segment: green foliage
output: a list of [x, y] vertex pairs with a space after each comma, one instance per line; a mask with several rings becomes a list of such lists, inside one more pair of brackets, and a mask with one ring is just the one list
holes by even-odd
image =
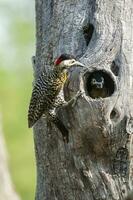
[[27, 128], [27, 113], [28, 103], [30, 98], [31, 88], [31, 71], [29, 70], [19, 73], [12, 71], [9, 72], [1, 68], [0, 73], [0, 85], [1, 83], [0, 92], [0, 104], [2, 105], [3, 123], [4, 131], [8, 150], [9, 154], [9, 164], [12, 177], [17, 191], [21, 196], [23, 200], [27, 200], [34, 199], [35, 181], [35, 169], [33, 145], [33, 138], [32, 131]]
[[[20, 47], [20, 46], [24, 48], [26, 45], [26, 49], [28, 45], [32, 44], [31, 35], [33, 35], [33, 25], [28, 21], [23, 19], [15, 18], [13, 24], [11, 28], [11, 33], [10, 33], [12, 37], [13, 41], [17, 45]], [[21, 20], [21, 24], [20, 22]], [[22, 48], [21, 49], [22, 51]]]
[[9, 167], [14, 185], [15, 188], [22, 200], [30, 200], [34, 199], [35, 189], [35, 163], [33, 141], [33, 137], [32, 130], [29, 130], [27, 125], [27, 111], [31, 93], [32, 81], [32, 70], [30, 58], [34, 54], [35, 46], [34, 48], [35, 41], [34, 34], [35, 36], [34, 23], [34, 1], [32, 0], [27, 1], [23, 0], [18, 1], [16, 0], [11, 1], [9, 0], [2, 0], [0, 3], [0, 19], [1, 27], [0, 32], [1, 38], [0, 43], [2, 48], [0, 50], [0, 112], [2, 112], [3, 121], [2, 119], [3, 126], [9, 157]]

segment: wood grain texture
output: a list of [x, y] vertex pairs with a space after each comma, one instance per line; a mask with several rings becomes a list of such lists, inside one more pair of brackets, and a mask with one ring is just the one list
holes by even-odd
[[[68, 80], [64, 89], [65, 98], [68, 102], [80, 89], [84, 94], [78, 98], [74, 106], [69, 106], [59, 109], [58, 114], [60, 118], [69, 130], [69, 143], [64, 145], [61, 134], [52, 123], [50, 125], [44, 117], [38, 122], [34, 128], [34, 134], [37, 169], [37, 175], [36, 200], [121, 200], [125, 198], [133, 186], [133, 162], [132, 157], [133, 149], [132, 145], [133, 121], [133, 46], [133, 5], [132, 0], [71, 0], [36, 0], [36, 50], [35, 81], [42, 69], [48, 74], [50, 66], [58, 55], [65, 53], [73, 54], [83, 62], [86, 66], [83, 70], [77, 69], [75, 72], [74, 68], [70, 71]], [[86, 93], [86, 73], [90, 74], [96, 70], [102, 70], [108, 74], [116, 87], [112, 95], [106, 98], [93, 99]], [[94, 28], [91, 41], [86, 40], [89, 28], [89, 24], [93, 25]], [[84, 31], [87, 26], [87, 32]]]

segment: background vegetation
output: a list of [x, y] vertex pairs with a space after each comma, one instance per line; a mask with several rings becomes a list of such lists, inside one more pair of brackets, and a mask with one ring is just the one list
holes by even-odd
[[1, 45], [0, 52], [0, 111], [2, 112], [3, 120], [2, 122], [8, 151], [9, 155], [9, 167], [11, 174], [16, 190], [22, 199], [23, 200], [30, 200], [34, 199], [35, 181], [35, 167], [34, 158], [33, 137], [32, 130], [27, 129], [27, 113], [28, 105], [31, 93], [33, 75], [30, 56], [34, 55], [35, 46], [34, 48], [35, 41], [34, 18], [34, 0], [0, 0], [0, 24], [1, 22], [0, 31], [0, 47]]

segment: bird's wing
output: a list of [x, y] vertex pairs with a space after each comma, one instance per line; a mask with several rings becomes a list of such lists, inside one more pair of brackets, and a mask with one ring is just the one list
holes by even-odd
[[28, 124], [29, 128], [33, 126], [38, 119], [40, 118], [44, 111], [44, 103], [45, 91], [46, 87], [45, 89], [45, 84], [43, 78], [45, 77], [40, 76], [35, 85], [33, 89], [33, 90], [30, 102], [28, 113]]

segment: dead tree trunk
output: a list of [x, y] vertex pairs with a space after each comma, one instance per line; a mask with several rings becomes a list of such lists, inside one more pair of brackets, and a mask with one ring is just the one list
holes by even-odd
[[[0, 200], [20, 200], [20, 199], [16, 193], [13, 187], [13, 186], [9, 172], [9, 171], [7, 163], [7, 156], [6, 152], [5, 145], [3, 137], [2, 132], [1, 124], [0, 125]], [[1, 123], [1, 119], [0, 119], [0, 123]], [[1, 118], [1, 115], [0, 117]]]
[[[61, 108], [58, 113], [60, 118], [69, 130], [69, 143], [64, 145], [61, 134], [53, 124], [48, 124], [46, 119], [42, 118], [35, 126], [34, 131], [35, 146], [37, 166], [37, 177], [36, 200], [104, 200], [122, 200], [133, 187], [132, 135], [133, 131], [133, 65], [132, 61], [133, 51], [133, 4], [132, 0], [70, 0], [36, 0], [36, 38], [37, 36], [36, 49], [35, 80], [43, 68], [47, 74], [55, 58], [62, 53], [69, 53], [74, 55], [87, 66], [82, 71], [78, 70], [71, 70], [69, 78], [64, 89], [65, 98], [68, 100], [79, 90], [83, 92], [82, 96], [78, 98], [76, 103], [73, 107]], [[95, 73], [103, 77], [105, 82], [105, 91], [104, 95], [98, 94], [97, 98], [92, 94], [91, 79]]]

